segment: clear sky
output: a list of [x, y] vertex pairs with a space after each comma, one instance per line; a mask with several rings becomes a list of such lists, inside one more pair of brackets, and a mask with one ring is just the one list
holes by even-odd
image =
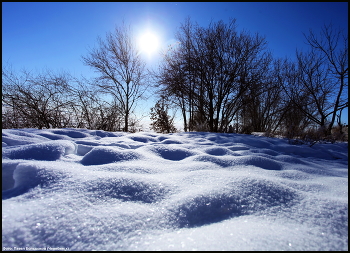
[[[309, 29], [318, 32], [323, 25], [332, 22], [336, 28], [340, 27], [347, 32], [348, 28], [348, 2], [324, 2], [308, 3], [300, 2], [296, 3], [284, 2], [277, 3], [231, 2], [178, 2], [157, 3], [153, 2], [109, 3], [86, 3], [52, 2], [48, 3], [18, 2], [4, 2], [2, 6], [2, 64], [11, 64], [13, 68], [39, 71], [46, 68], [56, 71], [65, 70], [76, 76], [84, 75], [88, 77], [93, 71], [82, 63], [81, 56], [86, 56], [89, 49], [96, 45], [97, 36], [105, 37], [106, 32], [112, 31], [115, 26], [121, 25], [122, 21], [131, 26], [135, 33], [140, 33], [149, 28], [157, 34], [163, 46], [173, 41], [178, 27], [188, 17], [202, 26], [206, 27], [210, 22], [222, 20], [227, 23], [230, 18], [235, 18], [239, 29], [244, 29], [252, 33], [258, 32], [266, 37], [269, 49], [273, 52], [275, 57], [294, 57], [296, 48], [301, 49], [306, 47], [303, 33], [308, 33]], [[156, 58], [149, 62], [155, 63]]]

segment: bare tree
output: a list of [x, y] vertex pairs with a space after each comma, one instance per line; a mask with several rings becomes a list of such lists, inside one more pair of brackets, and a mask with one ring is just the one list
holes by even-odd
[[[344, 108], [348, 107], [348, 99], [346, 90], [348, 86], [348, 35], [341, 31], [333, 28], [332, 25], [324, 25], [320, 33], [320, 37], [316, 36], [311, 29], [308, 36], [305, 35], [307, 42], [312, 47], [312, 53], [317, 55], [321, 59], [323, 60], [322, 66], [328, 73], [328, 80], [325, 80], [324, 84], [318, 89], [323, 89], [328, 93], [317, 101], [328, 100], [330, 108], [325, 108], [325, 115], [326, 117], [330, 116], [331, 118], [325, 132], [327, 135], [331, 135], [331, 131], [337, 116]], [[316, 91], [311, 93], [315, 96]], [[308, 64], [305, 60], [304, 64]], [[331, 89], [328, 91], [329, 85]]]
[[242, 108], [245, 123], [242, 128], [247, 132], [255, 131], [256, 132], [274, 132], [279, 126], [281, 122], [280, 118], [282, 115], [284, 108], [282, 98], [283, 89], [278, 82], [278, 74], [281, 62], [280, 60], [272, 61], [272, 57], [268, 53], [267, 57], [261, 58], [257, 67], [254, 69], [255, 77], [252, 81], [243, 97]]
[[57, 127], [69, 127], [71, 122], [69, 109], [72, 102], [69, 96], [69, 88], [70, 75], [66, 73], [55, 74], [48, 70], [44, 73], [34, 75], [25, 70], [20, 73], [16, 73], [9, 68], [2, 68], [2, 103], [6, 110], [6, 119], [13, 118], [9, 127], [19, 128], [22, 127], [46, 128]]
[[120, 28], [116, 27], [114, 33], [107, 33], [105, 41], [98, 37], [99, 47], [90, 51], [88, 57], [82, 57], [85, 64], [95, 69], [100, 74], [95, 83], [106, 92], [112, 95], [118, 102], [121, 108], [121, 112], [124, 117], [124, 126], [123, 130], [127, 132], [129, 124], [129, 118], [131, 113], [135, 107], [137, 102], [145, 91], [147, 87], [145, 82], [146, 78], [145, 63], [142, 59], [136, 47], [136, 41], [132, 36], [130, 28], [128, 28], [124, 25]]
[[96, 129], [95, 120], [98, 120], [96, 116], [96, 104], [98, 104], [97, 92], [89, 85], [89, 81], [85, 79], [86, 80], [81, 80], [75, 79], [75, 84], [72, 88], [71, 96], [74, 98], [74, 104], [72, 107], [72, 112], [74, 113], [76, 120], [76, 126], [79, 128], [85, 127], [89, 129]]
[[173, 52], [165, 54], [164, 55], [163, 61], [159, 68], [159, 74], [155, 73], [156, 78], [158, 78], [156, 88], [160, 88], [160, 93], [164, 96], [170, 99], [171, 98], [173, 103], [181, 109], [181, 113], [183, 118], [184, 126], [184, 130], [185, 132], [189, 131], [187, 118], [188, 104], [188, 95], [189, 91], [186, 85], [186, 76], [185, 71], [182, 66], [181, 55], [173, 51]]
[[276, 66], [277, 68], [275, 74], [276, 82], [277, 86], [281, 87], [284, 90], [281, 94], [281, 109], [279, 115], [278, 125], [280, 125], [280, 133], [284, 132], [290, 137], [295, 136], [301, 132], [310, 125], [311, 121], [310, 118], [312, 118], [314, 123], [318, 124], [317, 109], [314, 104], [310, 99], [310, 93], [303, 87], [303, 83], [301, 81], [301, 75], [299, 69], [298, 63], [287, 59], [279, 59]]
[[[281, 83], [288, 98], [287, 107], [294, 111], [295, 117], [293, 120], [287, 120], [289, 123], [294, 122], [299, 122], [312, 123], [318, 127], [324, 137], [330, 136], [336, 118], [340, 118], [339, 116], [344, 108], [348, 107], [348, 99], [345, 91], [348, 86], [347, 82], [348, 72], [348, 55], [347, 38], [343, 33], [333, 31], [331, 26], [325, 26], [322, 30], [319, 39], [311, 30], [309, 36], [305, 36], [310, 47], [309, 52], [303, 52], [297, 51], [296, 55], [298, 60], [294, 63], [286, 64], [285, 71], [282, 75], [286, 79]], [[295, 124], [294, 126], [288, 126], [288, 128], [298, 128]], [[286, 117], [291, 113], [285, 113]], [[299, 129], [300, 132], [305, 129]], [[303, 117], [299, 117], [302, 113]]]
[[242, 106], [242, 97], [254, 83], [258, 84], [262, 73], [271, 56], [265, 52], [266, 40], [257, 34], [253, 36], [246, 32], [237, 32], [234, 18], [227, 25], [220, 21], [216, 23], [211, 23], [207, 29], [193, 24], [188, 20], [182, 25], [176, 37], [180, 43], [178, 48], [165, 56], [162, 70], [159, 76], [159, 84], [181, 102], [184, 121], [186, 120], [185, 110], [189, 111], [189, 130], [193, 130], [195, 125], [207, 126], [209, 131], [216, 132], [224, 132]]
[[71, 113], [74, 115], [74, 119], [76, 127], [80, 128], [85, 127], [89, 129], [98, 129], [108, 131], [121, 131], [121, 123], [124, 121], [121, 116], [120, 107], [117, 101], [113, 98], [107, 98], [105, 94], [99, 91], [92, 80], [88, 80], [84, 78], [82, 79], [75, 79], [71, 89], [71, 96], [74, 102], [71, 109]]

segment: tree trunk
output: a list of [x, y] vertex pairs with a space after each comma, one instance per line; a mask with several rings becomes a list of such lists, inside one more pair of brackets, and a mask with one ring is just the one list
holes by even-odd
[[333, 112], [331, 121], [327, 129], [327, 135], [331, 135], [331, 131], [335, 121], [336, 115], [336, 114], [338, 110], [340, 99], [344, 86], [344, 74], [341, 74], [340, 79], [341, 84], [340, 85], [340, 89], [338, 93], [337, 98], [335, 103]]

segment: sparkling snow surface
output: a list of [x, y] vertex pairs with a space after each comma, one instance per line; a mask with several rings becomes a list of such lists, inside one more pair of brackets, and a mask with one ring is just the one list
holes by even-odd
[[238, 134], [194, 133], [159, 134], [147, 132], [136, 134], [78, 129], [55, 129], [43, 130], [29, 129], [15, 130], [2, 130], [2, 247], [59, 248], [71, 250], [348, 250], [348, 143], [304, 145], [289, 145], [288, 140]]

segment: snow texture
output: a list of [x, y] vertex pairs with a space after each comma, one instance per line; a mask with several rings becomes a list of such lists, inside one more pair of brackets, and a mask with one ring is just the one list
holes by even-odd
[[109, 132], [81, 129], [12, 129], [2, 131], [2, 249], [25, 248], [55, 248], [73, 250], [273, 250], [348, 250], [348, 143], [304, 145], [290, 145], [287, 140], [248, 135], [194, 132], [170, 134]]

